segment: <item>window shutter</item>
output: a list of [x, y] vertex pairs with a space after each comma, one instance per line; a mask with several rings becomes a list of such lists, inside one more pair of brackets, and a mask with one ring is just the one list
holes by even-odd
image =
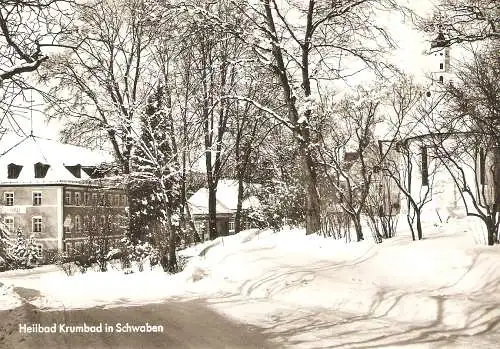
[[422, 186], [428, 186], [429, 184], [428, 171], [428, 164], [427, 149], [424, 145], [424, 147], [421, 147], [421, 164]]

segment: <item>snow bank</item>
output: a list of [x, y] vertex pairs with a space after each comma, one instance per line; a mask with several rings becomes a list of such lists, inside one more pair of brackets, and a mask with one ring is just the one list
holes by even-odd
[[[331, 322], [341, 324], [347, 318], [356, 318], [359, 326], [391, 328], [385, 322], [406, 328], [409, 324], [458, 330], [463, 334], [473, 334], [491, 326], [492, 320], [500, 318], [500, 246], [489, 247], [479, 244], [482, 232], [470, 232], [472, 221], [461, 220], [439, 225], [427, 224], [425, 228], [425, 240], [412, 242], [407, 232], [377, 245], [370, 238], [359, 243], [328, 239], [315, 235], [306, 237], [302, 230], [289, 229], [276, 233], [271, 231], [249, 230], [233, 236], [224, 237], [181, 251], [180, 255], [190, 258], [184, 271], [176, 275], [168, 275], [157, 269], [126, 275], [118, 270], [101, 273], [92, 271], [68, 277], [61, 271], [48, 267], [29, 272], [23, 271], [0, 274], [3, 290], [16, 286], [39, 290], [42, 296], [31, 303], [43, 308], [78, 308], [96, 306], [132, 305], [164, 301], [170, 298], [206, 298], [215, 309], [239, 320], [273, 328], [278, 323], [307, 328], [304, 319], [309, 318], [323, 324], [325, 330]], [[310, 338], [302, 332], [299, 337], [308, 348]], [[10, 292], [11, 298], [4, 306], [16, 306]]]
[[0, 283], [0, 311], [4, 310], [13, 309], [21, 305], [22, 303], [17, 294], [14, 292], [12, 284], [7, 286]]
[[[497, 264], [500, 257], [500, 246], [490, 247], [478, 245], [478, 235], [470, 232], [470, 222], [460, 220], [441, 225], [430, 225], [426, 227], [426, 238], [421, 241], [411, 242], [408, 234], [385, 241], [378, 245], [369, 240], [359, 243], [347, 244], [343, 241], [327, 239], [317, 236], [305, 236], [301, 230], [288, 230], [275, 234], [271, 232], [247, 233], [227, 238], [211, 247], [204, 256], [195, 257], [191, 265], [204, 272], [204, 277], [197, 282], [210, 290], [210, 286], [216, 285], [228, 294], [236, 294], [256, 300], [272, 301], [291, 307], [335, 309], [356, 314], [367, 314], [409, 322], [415, 321], [426, 322], [434, 321], [439, 313], [441, 323], [460, 327], [478, 309], [500, 304], [500, 269]], [[492, 317], [500, 314], [492, 311], [488, 316]]]

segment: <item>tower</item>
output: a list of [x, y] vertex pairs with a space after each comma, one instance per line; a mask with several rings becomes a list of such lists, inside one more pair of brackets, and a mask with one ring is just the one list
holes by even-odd
[[432, 57], [431, 62], [431, 74], [433, 82], [442, 84], [448, 82], [451, 74], [450, 63], [450, 53], [449, 40], [445, 37], [444, 33], [440, 30], [437, 36], [431, 43], [431, 53]]

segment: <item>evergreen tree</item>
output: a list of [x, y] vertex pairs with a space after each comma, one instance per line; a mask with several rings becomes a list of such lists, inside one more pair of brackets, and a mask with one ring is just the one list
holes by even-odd
[[29, 268], [33, 267], [37, 264], [38, 260], [38, 254], [37, 247], [33, 239], [27, 239], [21, 229], [18, 229], [16, 233], [16, 240], [11, 250], [10, 254], [13, 261], [13, 265], [18, 268]]
[[0, 271], [6, 268], [7, 264], [8, 256], [7, 258], [8, 248], [8, 237], [7, 232], [2, 228], [4, 227], [0, 227]]
[[133, 159], [130, 191], [131, 223], [132, 230], [131, 235], [132, 241], [149, 240], [160, 252], [161, 258], [160, 262], [166, 271], [175, 272], [177, 264], [175, 251], [177, 238], [180, 228], [179, 224], [180, 210], [180, 173], [177, 155], [177, 147], [173, 132], [173, 123], [168, 92], [161, 85], [154, 95], [150, 97], [144, 114], [141, 119], [141, 135], [132, 158]]

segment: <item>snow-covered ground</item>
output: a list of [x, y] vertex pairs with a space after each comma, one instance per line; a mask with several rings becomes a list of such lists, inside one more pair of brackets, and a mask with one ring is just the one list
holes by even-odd
[[351, 243], [314, 236], [305, 236], [303, 231], [291, 229], [280, 232], [250, 230], [200, 245], [181, 252], [192, 257], [183, 273], [172, 276], [156, 270], [126, 275], [117, 269], [106, 273], [89, 272], [68, 277], [55, 267], [50, 266], [28, 271], [13, 271], [0, 274], [0, 309], [19, 306], [20, 300], [13, 287], [20, 287], [39, 291], [27, 301], [41, 308], [80, 308], [96, 306], [136, 305], [173, 299], [203, 299], [215, 310], [239, 321], [262, 327], [283, 347], [306, 348], [463, 348], [477, 347], [494, 348], [500, 340], [500, 246], [488, 247], [480, 244], [480, 234], [474, 232], [478, 222], [463, 219], [438, 226], [428, 225], [425, 230], [426, 239], [412, 243], [404, 231], [394, 238], [377, 245], [369, 239], [360, 243]]

